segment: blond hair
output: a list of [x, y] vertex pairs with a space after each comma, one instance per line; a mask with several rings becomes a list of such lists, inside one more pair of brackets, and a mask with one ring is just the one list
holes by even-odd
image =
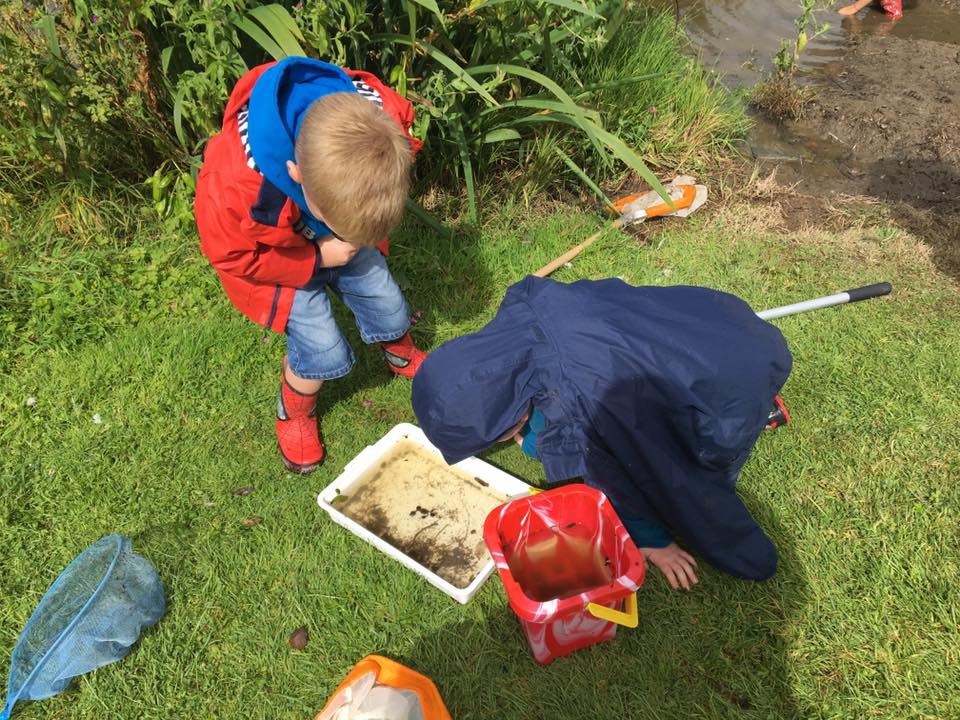
[[400, 221], [409, 190], [412, 149], [400, 126], [377, 105], [355, 93], [338, 92], [324, 96], [311, 105], [303, 118], [295, 146], [296, 161], [300, 170], [304, 193], [323, 215], [323, 219], [344, 239], [352, 243], [370, 246], [379, 243]]

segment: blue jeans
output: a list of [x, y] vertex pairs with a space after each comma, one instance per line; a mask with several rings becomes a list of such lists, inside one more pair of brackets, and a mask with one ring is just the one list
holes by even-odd
[[368, 344], [396, 340], [409, 330], [409, 307], [399, 287], [388, 270], [385, 259], [376, 248], [364, 247], [345, 266], [319, 270], [307, 285], [296, 290], [286, 329], [289, 367], [300, 379], [331, 380], [347, 375], [355, 363], [355, 355], [335, 322], [327, 289], [336, 294], [353, 313], [363, 342]]

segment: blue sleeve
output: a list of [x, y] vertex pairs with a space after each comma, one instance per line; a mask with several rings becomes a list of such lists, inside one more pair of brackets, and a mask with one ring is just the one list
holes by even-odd
[[669, 533], [660, 525], [654, 521], [637, 518], [630, 518], [621, 516], [621, 520], [628, 531], [635, 544], [639, 547], [661, 548], [669, 545], [674, 541]]
[[537, 459], [536, 446], [537, 434], [543, 431], [546, 426], [545, 418], [539, 410], [534, 408], [530, 417], [523, 427], [520, 432], [524, 437], [521, 447], [524, 453], [533, 459]]

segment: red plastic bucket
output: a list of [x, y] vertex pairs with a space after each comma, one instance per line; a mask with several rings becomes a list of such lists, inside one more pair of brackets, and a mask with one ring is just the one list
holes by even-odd
[[[636, 592], [643, 583], [645, 572], [644, 560], [604, 494], [585, 485], [573, 484], [506, 503], [489, 513], [484, 526], [484, 539], [495, 561], [510, 604], [523, 629], [535, 660], [543, 665], [583, 648], [614, 639], [618, 625], [637, 627]], [[626, 611], [618, 610], [626, 600]]]

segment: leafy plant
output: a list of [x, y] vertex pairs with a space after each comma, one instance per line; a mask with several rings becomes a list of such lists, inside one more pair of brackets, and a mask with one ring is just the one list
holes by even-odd
[[[651, 124], [628, 105], [609, 101], [623, 89], [657, 81], [665, 69], [619, 68], [620, 76], [594, 79], [603, 57], [649, 26], [665, 28], [656, 15], [638, 14], [619, 0], [391, 0], [376, 4], [358, 0], [330, 0], [324, 3], [262, 4], [254, 0], [120, 0], [99, 11], [85, 0], [46, 1], [43, 7], [4, 8], [4, 48], [19, 56], [15, 76], [30, 78], [22, 84], [0, 77], [0, 115], [15, 132], [0, 136], [4, 148], [44, 165], [61, 171], [108, 170], [146, 181], [161, 215], [183, 218], [205, 141], [217, 131], [230, 90], [240, 76], [258, 63], [304, 53], [378, 74], [418, 107], [414, 134], [428, 143], [420, 173], [426, 183], [465, 187], [468, 219], [477, 218], [478, 187], [496, 177], [506, 177], [520, 189], [533, 177], [539, 186], [584, 185], [598, 193], [603, 182], [632, 171], [660, 190], [647, 162], [661, 159], [637, 129]], [[648, 37], [660, 45], [647, 59], [668, 47], [675, 53], [679, 38], [661, 33]]]
[[801, 0], [801, 13], [795, 20], [796, 36], [789, 40], [782, 40], [779, 51], [773, 56], [774, 76], [763, 81], [756, 87], [751, 99], [752, 104], [777, 119], [799, 119], [813, 96], [810, 88], [801, 88], [796, 85], [795, 78], [800, 56], [809, 41], [829, 30], [831, 25], [817, 21], [814, 11], [817, 7], [817, 0]]
[[828, 31], [831, 26], [827, 23], [820, 23], [817, 19], [814, 12], [817, 6], [817, 0], [801, 0], [801, 14], [793, 21], [796, 29], [796, 37], [791, 40], [782, 40], [780, 48], [773, 60], [777, 78], [793, 81], [799, 61], [799, 58], [809, 41]]

